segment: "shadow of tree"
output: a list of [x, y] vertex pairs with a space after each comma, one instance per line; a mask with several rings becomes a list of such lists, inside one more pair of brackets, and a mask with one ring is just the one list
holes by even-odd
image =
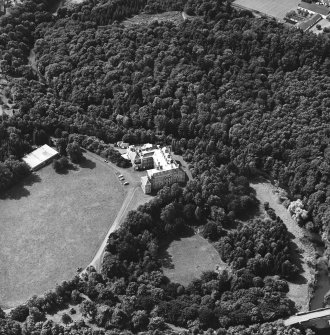
[[174, 269], [174, 266], [172, 257], [167, 250], [163, 250], [163, 251], [160, 256], [161, 263], [164, 268], [170, 269]]
[[303, 272], [304, 272], [303, 267], [303, 257], [302, 252], [297, 245], [293, 240], [295, 237], [291, 232], [287, 232], [288, 235], [291, 241], [290, 242], [290, 248], [291, 252], [290, 254], [291, 262], [295, 265], [296, 265], [298, 269], [298, 273], [294, 278], [290, 278], [288, 281], [295, 284], [306, 284], [308, 280], [304, 277]]
[[58, 170], [55, 172], [61, 175], [67, 175], [71, 169], [72, 172], [73, 171], [77, 171], [79, 170], [78, 167], [71, 163], [70, 163], [68, 167], [64, 169], [60, 170]]
[[94, 169], [96, 167], [96, 163], [89, 159], [85, 157], [84, 157], [80, 163], [79, 164], [78, 163], [79, 167], [83, 168]]
[[18, 200], [24, 197], [26, 197], [30, 195], [30, 191], [24, 187], [28, 186], [32, 186], [33, 184], [41, 181], [41, 179], [39, 175], [32, 173], [31, 175], [25, 178], [25, 179], [14, 185], [9, 189], [0, 195], [0, 199], [4, 200], [5, 199], [11, 199]]

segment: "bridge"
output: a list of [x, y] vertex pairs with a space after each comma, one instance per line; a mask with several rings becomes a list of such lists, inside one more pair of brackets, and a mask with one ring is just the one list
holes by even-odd
[[314, 327], [318, 329], [321, 329], [330, 327], [330, 308], [322, 308], [311, 311], [298, 313], [285, 320], [284, 321], [284, 325], [287, 326], [298, 324], [302, 325], [304, 327]]

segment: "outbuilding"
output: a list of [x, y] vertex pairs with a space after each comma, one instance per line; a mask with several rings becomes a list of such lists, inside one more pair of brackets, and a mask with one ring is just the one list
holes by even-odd
[[322, 5], [318, 5], [313, 3], [302, 2], [298, 5], [299, 9], [300, 9], [311, 14], [319, 14], [325, 19], [330, 13], [330, 8], [327, 7]]
[[27, 155], [23, 157], [23, 161], [29, 165], [31, 169], [31, 170], [35, 171], [46, 165], [51, 162], [54, 158], [58, 156], [58, 152], [49, 146], [45, 144]]

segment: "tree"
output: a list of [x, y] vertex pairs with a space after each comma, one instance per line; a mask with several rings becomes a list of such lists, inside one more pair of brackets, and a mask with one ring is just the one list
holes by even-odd
[[34, 322], [36, 322], [43, 321], [45, 317], [45, 313], [44, 313], [39, 310], [39, 308], [35, 307], [30, 307], [29, 310], [29, 314], [32, 318]]
[[55, 171], [57, 172], [61, 172], [67, 170], [70, 166], [69, 160], [65, 156], [58, 159], [54, 159], [52, 165]]
[[203, 231], [203, 237], [204, 237], [213, 241], [217, 240], [218, 236], [218, 227], [216, 223], [211, 221], [210, 221], [204, 226]]
[[72, 322], [72, 320], [71, 316], [66, 313], [63, 313], [61, 318], [62, 322], [66, 325]]
[[136, 331], [140, 331], [144, 329], [145, 329], [149, 322], [149, 319], [147, 314], [146, 311], [142, 310], [137, 310], [139, 311], [134, 312], [132, 319], [133, 326]]
[[62, 156], [66, 156], [67, 152], [67, 148], [68, 142], [67, 144], [67, 139], [63, 138], [59, 138], [56, 142], [56, 148], [60, 155]]
[[111, 323], [115, 325], [117, 327], [121, 329], [125, 328], [126, 325], [128, 321], [128, 317], [126, 313], [121, 309], [119, 308], [115, 308], [112, 315], [111, 319]]
[[13, 178], [13, 174], [6, 166], [6, 165], [0, 162], [0, 192], [5, 190], [11, 185]]
[[80, 303], [81, 299], [80, 292], [77, 290], [73, 290], [71, 293], [71, 298], [73, 303], [76, 304]]
[[89, 319], [94, 320], [97, 314], [97, 309], [95, 303], [91, 301], [87, 300], [86, 300], [82, 302], [80, 306], [80, 310], [83, 316], [86, 317], [91, 318]]
[[23, 305], [20, 305], [15, 308], [11, 310], [9, 315], [11, 319], [16, 321], [23, 322], [25, 321], [29, 314], [29, 309], [27, 306]]
[[166, 328], [165, 321], [162, 317], [153, 317], [152, 319], [151, 317], [148, 327], [149, 330], [164, 330]]
[[80, 147], [78, 143], [76, 142], [72, 142], [67, 145], [67, 150], [66, 148], [68, 155], [69, 153], [70, 158], [73, 163], [78, 163], [82, 161], [83, 155]]

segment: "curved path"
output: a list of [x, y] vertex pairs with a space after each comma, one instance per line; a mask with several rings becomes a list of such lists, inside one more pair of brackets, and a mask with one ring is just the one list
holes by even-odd
[[138, 187], [133, 187], [135, 188], [130, 188], [122, 205], [114, 221], [111, 225], [101, 245], [93, 259], [89, 265], [89, 266], [93, 266], [96, 270], [98, 272], [102, 271], [101, 270], [102, 262], [104, 254], [108, 239], [111, 233], [118, 229], [119, 226], [122, 221], [122, 220], [126, 215], [130, 204]]

